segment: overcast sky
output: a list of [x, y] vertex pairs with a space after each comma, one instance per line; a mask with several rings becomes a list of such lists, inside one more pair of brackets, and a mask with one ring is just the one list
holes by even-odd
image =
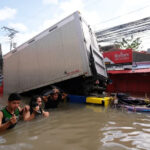
[[[150, 0], [0, 0], [0, 28], [4, 26], [11, 27], [9, 28], [14, 28], [19, 31], [15, 38], [15, 42], [19, 45], [31, 38], [35, 35], [67, 16], [76, 11], [80, 11], [82, 15], [88, 23], [95, 31], [103, 29], [124, 23], [125, 23], [146, 17], [150, 16]], [[6, 36], [6, 32], [0, 29], [0, 42], [2, 45], [3, 54], [6, 54], [9, 50], [9, 42]], [[145, 46], [147, 42], [146, 41]]]

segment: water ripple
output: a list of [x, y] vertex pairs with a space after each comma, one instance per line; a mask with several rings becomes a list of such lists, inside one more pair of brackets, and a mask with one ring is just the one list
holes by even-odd
[[134, 113], [122, 112], [118, 110], [111, 110], [104, 111], [101, 109], [99, 109], [103, 111], [97, 111], [98, 107], [93, 106], [91, 107], [87, 107], [84, 105], [69, 105], [69, 107], [66, 106], [65, 108], [56, 110], [50, 110], [50, 117], [46, 119], [44, 118], [39, 118], [34, 120], [30, 122], [24, 122], [20, 123], [13, 129], [0, 136], [0, 150], [51, 150], [49, 149], [56, 150], [60, 149], [63, 150], [150, 150], [150, 141], [149, 143], [150, 135], [150, 120], [149, 115], [141, 114]]
[[[140, 120], [145, 122], [134, 122], [132, 123], [133, 127], [121, 127], [111, 126], [114, 124], [106, 124], [104, 128], [101, 129], [102, 132], [104, 137], [100, 140], [103, 144], [103, 146], [107, 147], [111, 147], [113, 150], [113, 147], [117, 148], [118, 146], [118, 150], [128, 149], [143, 150], [149, 150], [150, 148], [150, 141], [149, 143], [150, 135], [150, 125], [148, 124], [149, 120], [147, 119], [142, 119]], [[145, 127], [147, 128], [142, 128]]]

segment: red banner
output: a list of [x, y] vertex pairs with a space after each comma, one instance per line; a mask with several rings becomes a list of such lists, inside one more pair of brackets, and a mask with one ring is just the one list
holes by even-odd
[[132, 63], [132, 49], [127, 49], [125, 50], [119, 50], [115, 51], [105, 52], [103, 54], [105, 63], [108, 64], [117, 64], [128, 63]]

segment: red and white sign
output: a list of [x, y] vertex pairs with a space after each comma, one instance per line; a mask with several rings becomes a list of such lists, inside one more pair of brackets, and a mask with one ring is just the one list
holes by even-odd
[[128, 63], [132, 63], [132, 49], [128, 49], [124, 50], [119, 50], [115, 51], [105, 52], [103, 53], [104, 59], [104, 61], [107, 65], [107, 63], [112, 64], [117, 64]]

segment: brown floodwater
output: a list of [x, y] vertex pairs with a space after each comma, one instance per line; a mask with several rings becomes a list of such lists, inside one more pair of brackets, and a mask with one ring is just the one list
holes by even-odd
[[[150, 150], [150, 114], [143, 113], [129, 112], [124, 111], [110, 108], [105, 108], [100, 106], [80, 104], [68, 104], [61, 104], [60, 107], [54, 110], [49, 110], [50, 114], [50, 118], [37, 118], [33, 121], [27, 122], [20, 121], [16, 126], [16, 127], [3, 133], [0, 133], [0, 150]], [[6, 98], [0, 101], [0, 106], [3, 106], [7, 103], [3, 100]]]

